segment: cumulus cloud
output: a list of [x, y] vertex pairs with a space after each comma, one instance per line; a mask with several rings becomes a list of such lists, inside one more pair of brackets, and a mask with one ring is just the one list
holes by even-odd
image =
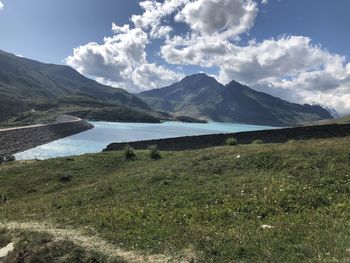
[[311, 45], [311, 39], [306, 37], [298, 36], [284, 36], [278, 39], [271, 39], [258, 43], [251, 41], [247, 46], [240, 46], [232, 44], [228, 45], [225, 55], [220, 59], [223, 64], [221, 67], [220, 79], [225, 82], [229, 81], [234, 76], [240, 80], [251, 84], [256, 82], [263, 81], [267, 78], [288, 76], [298, 74], [296, 73], [318, 68], [329, 61], [333, 57], [325, 51], [323, 51], [320, 47]]
[[153, 63], [148, 63], [145, 50], [146, 46], [149, 42], [147, 34], [141, 28], [135, 28], [131, 29], [129, 25], [125, 25], [121, 27], [113, 24], [112, 29], [115, 34], [111, 37], [106, 37], [102, 44], [92, 42], [74, 49], [73, 55], [66, 58], [66, 63], [76, 69], [81, 73], [95, 78], [102, 83], [124, 88], [130, 91], [136, 92], [141, 90], [154, 88], [169, 84], [180, 79], [181, 75]]
[[257, 4], [253, 1], [237, 0], [196, 0], [198, 1], [193, 1], [185, 5], [183, 9], [174, 17], [177, 22], [186, 22], [194, 32], [200, 35], [206, 35], [219, 37], [222, 38], [231, 38], [248, 31], [253, 25], [258, 12]]
[[4, 5], [0, 0], [0, 10], [1, 12], [4, 8]]
[[179, 36], [174, 37], [166, 40], [160, 51], [161, 55], [167, 62], [172, 64], [187, 65], [199, 65], [203, 67], [209, 67], [213, 66], [217, 64], [217, 57], [224, 57], [228, 52], [229, 54], [231, 48], [236, 47], [226, 40], [217, 41], [219, 40], [215, 37], [207, 36], [189, 36], [185, 37]]
[[230, 48], [234, 47], [230, 41], [238, 39], [240, 34], [248, 32], [253, 25], [258, 12], [258, 8], [256, 2], [243, 0], [196, 0], [185, 5], [175, 16], [175, 21], [185, 23], [190, 27], [191, 31], [186, 36], [180, 35], [176, 35], [171, 38], [167, 38], [164, 44], [161, 48], [161, 56], [168, 62], [174, 64], [192, 64], [206, 67], [213, 66], [216, 60], [216, 56], [223, 56], [230, 52]]
[[190, 2], [187, 0], [165, 0], [163, 4], [155, 0], [140, 1], [140, 6], [145, 12], [141, 15], [132, 15], [131, 20], [135, 26], [144, 29], [150, 29], [150, 34], [151, 38], [162, 38], [168, 36], [173, 29], [169, 26], [163, 26], [161, 25], [165, 18], [173, 13], [185, 4]]
[[238, 40], [240, 35], [248, 32], [254, 24], [258, 11], [258, 7], [255, 1], [245, 0], [195, 0], [187, 3], [179, 10], [175, 16], [175, 21], [187, 24], [191, 31], [186, 35], [176, 35], [171, 38], [167, 38], [160, 51], [161, 55], [168, 63], [177, 64], [190, 64], [199, 65], [205, 67], [213, 66], [216, 62], [216, 56], [223, 56], [227, 54], [233, 46], [232, 41]]

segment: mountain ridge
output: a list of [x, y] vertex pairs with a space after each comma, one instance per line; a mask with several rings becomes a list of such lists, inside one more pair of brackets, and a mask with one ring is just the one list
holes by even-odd
[[185, 77], [180, 81], [169, 86], [162, 88], [143, 92], [138, 95], [153, 107], [159, 110], [165, 110], [175, 114], [185, 114], [191, 117], [202, 118], [215, 121], [232, 122], [278, 126], [291, 126], [300, 125], [306, 122], [315, 121], [332, 118], [331, 114], [325, 109], [320, 106], [306, 104], [302, 105], [290, 102], [253, 89], [234, 80], [226, 85], [220, 83], [214, 78], [203, 73]]
[[[104, 115], [108, 114], [108, 120], [158, 122], [160, 121], [156, 117], [152, 116], [153, 112], [150, 106], [140, 98], [120, 88], [114, 88], [101, 84], [94, 80], [87, 78], [69, 66], [44, 63], [30, 59], [16, 56], [12, 54], [0, 50], [0, 122], [4, 126], [12, 126], [51, 122], [60, 114], [79, 113], [79, 117], [88, 117], [92, 116], [100, 120], [104, 120]], [[127, 111], [127, 117], [124, 116]]]
[[156, 122], [169, 119], [195, 119], [277, 126], [293, 126], [332, 118], [331, 114], [321, 106], [295, 104], [252, 89], [233, 80], [227, 85], [221, 84], [214, 78], [202, 73], [187, 76], [180, 81], [166, 87], [143, 92], [137, 95], [131, 94], [122, 89], [106, 86], [84, 76], [69, 66], [44, 63], [30, 59], [16, 56], [0, 50], [0, 123], [6, 122], [10, 125], [33, 124], [52, 121], [59, 114], [71, 114], [75, 116], [97, 120], [115, 121]]

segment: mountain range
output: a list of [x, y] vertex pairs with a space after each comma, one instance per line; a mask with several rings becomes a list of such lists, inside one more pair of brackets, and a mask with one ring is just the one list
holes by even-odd
[[186, 115], [197, 118], [222, 122], [234, 122], [252, 124], [279, 126], [285, 126], [298, 125], [323, 119], [329, 119], [333, 117], [327, 110], [320, 106], [307, 104], [303, 105], [292, 103], [252, 89], [235, 81], [233, 81], [226, 85], [219, 83], [216, 79], [203, 74], [197, 74], [186, 77], [182, 80], [167, 87], [143, 92], [138, 95], [155, 109], [165, 111], [177, 115]]
[[177, 120], [191, 122], [195, 122], [199, 119], [216, 121], [278, 126], [285, 126], [298, 125], [332, 118], [331, 114], [325, 109], [319, 106], [294, 104], [261, 92], [256, 91], [235, 81], [224, 86], [213, 78], [203, 74], [197, 74], [186, 77], [182, 80], [167, 87], [148, 91], [135, 95], [124, 90], [103, 85], [82, 75], [70, 67], [61, 65], [47, 64], [0, 51], [0, 122], [2, 126], [12, 126], [32, 124], [52, 121], [61, 114], [68, 114], [93, 120], [143, 122], [159, 122], [163, 120]]
[[124, 90], [103, 85], [80, 74], [75, 70], [67, 66], [48, 64], [20, 57], [1, 51], [0, 52], [0, 122], [11, 120], [12, 123], [30, 124], [33, 122], [51, 121], [60, 114], [72, 114], [84, 117], [94, 116], [94, 118], [108, 120], [123, 121], [126, 117], [128, 121], [139, 121], [154, 122], [159, 121], [151, 114], [152, 110], [150, 106], [141, 99], [136, 96], [131, 94]]

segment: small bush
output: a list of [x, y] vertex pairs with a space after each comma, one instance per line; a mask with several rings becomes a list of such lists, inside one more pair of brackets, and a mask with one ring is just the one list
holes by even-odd
[[71, 182], [72, 178], [72, 176], [68, 174], [64, 175], [61, 175], [59, 179], [59, 181], [63, 183], [67, 183]]
[[237, 145], [237, 139], [236, 139], [232, 137], [227, 139], [226, 139], [225, 143], [227, 144], [225, 145], [233, 146]]
[[263, 144], [264, 143], [263, 140], [259, 139], [255, 140], [251, 143], [254, 144]]
[[134, 148], [133, 148], [129, 145], [127, 145], [124, 150], [124, 155], [126, 160], [134, 160], [136, 158], [136, 154], [135, 153]]
[[15, 157], [16, 156], [10, 155], [0, 155], [0, 164], [8, 162], [11, 162], [16, 160]]
[[149, 149], [150, 158], [153, 159], [160, 159], [161, 157], [160, 153], [158, 149], [157, 145], [151, 145], [147, 148]]

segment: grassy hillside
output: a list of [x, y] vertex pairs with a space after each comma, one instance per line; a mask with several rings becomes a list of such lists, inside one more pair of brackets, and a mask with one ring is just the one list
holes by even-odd
[[350, 115], [348, 115], [335, 119], [330, 119], [319, 121], [315, 123], [311, 124], [313, 125], [318, 124], [318, 125], [327, 124], [343, 124], [350, 123]]
[[42, 161], [15, 162], [0, 166], [0, 222], [32, 222], [37, 225], [53, 224], [55, 227], [80, 231], [85, 235], [99, 238], [130, 253], [148, 252], [154, 254], [183, 258], [191, 262], [348, 262], [350, 258], [350, 137], [325, 140], [314, 140], [281, 144], [234, 146], [211, 148], [197, 151], [175, 152], [163, 152], [161, 160], [150, 160], [147, 151], [137, 151], [137, 160], [126, 162], [122, 152], [103, 153], [72, 158], [65, 158]]

